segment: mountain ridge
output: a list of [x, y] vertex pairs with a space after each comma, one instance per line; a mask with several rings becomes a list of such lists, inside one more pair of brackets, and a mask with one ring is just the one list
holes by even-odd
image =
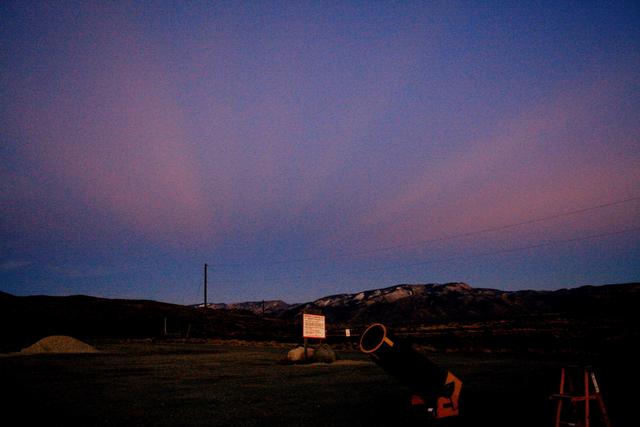
[[403, 284], [351, 293], [331, 295], [301, 304], [288, 304], [281, 301], [261, 301], [209, 306], [207, 310], [195, 307], [147, 300], [110, 299], [80, 295], [70, 296], [15, 296], [0, 292], [0, 322], [5, 325], [0, 351], [16, 351], [48, 335], [70, 335], [80, 339], [191, 338], [204, 339], [215, 338], [289, 342], [300, 340], [302, 312], [325, 314], [328, 333], [334, 341], [344, 336], [344, 329], [350, 328], [356, 335], [371, 323], [383, 323], [399, 333], [411, 336], [429, 346], [441, 349], [487, 349], [527, 351], [532, 348], [548, 351], [599, 349], [622, 343], [626, 346], [640, 339], [640, 283], [591, 285], [553, 290], [532, 290], [510, 291], [487, 288], [473, 288], [462, 281], [442, 284]]
[[464, 282], [447, 282], [449, 283], [399, 284], [383, 288], [365, 290], [353, 293], [344, 293], [325, 296], [312, 301], [298, 304], [288, 304], [281, 301], [265, 301], [266, 309], [262, 302], [250, 302], [220, 305], [212, 303], [211, 308], [248, 310], [256, 314], [262, 314], [288, 319], [295, 318], [303, 312], [325, 313], [329, 322], [359, 324], [377, 321], [393, 324], [453, 321], [466, 321], [546, 315], [555, 313], [575, 315], [606, 313], [628, 314], [635, 313], [635, 304], [640, 303], [640, 283], [635, 282], [619, 284], [590, 285], [552, 290], [504, 290], [489, 288], [475, 288]]

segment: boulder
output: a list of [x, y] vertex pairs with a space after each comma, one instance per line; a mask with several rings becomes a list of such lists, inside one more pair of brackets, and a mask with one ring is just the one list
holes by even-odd
[[[305, 362], [304, 347], [296, 347], [288, 352], [287, 356], [287, 360], [294, 363], [299, 362]], [[314, 355], [314, 349], [309, 347], [307, 349], [307, 354], [308, 360], [312, 359]]]
[[336, 362], [336, 355], [332, 348], [327, 344], [323, 344], [316, 348], [314, 354], [314, 358], [316, 362], [331, 363]]

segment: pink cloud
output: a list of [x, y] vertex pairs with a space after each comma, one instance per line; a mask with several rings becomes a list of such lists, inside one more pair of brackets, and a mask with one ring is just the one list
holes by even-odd
[[[85, 15], [86, 20], [78, 24], [76, 37], [60, 41], [57, 60], [64, 64], [49, 79], [34, 81], [43, 77], [36, 74], [15, 82], [14, 90], [18, 94], [9, 110], [13, 112], [14, 125], [22, 136], [30, 141], [27, 151], [48, 181], [54, 180], [64, 186], [70, 198], [79, 197], [92, 210], [109, 212], [133, 230], [163, 240], [194, 238], [210, 230], [212, 213], [207, 209], [195, 156], [186, 138], [183, 112], [175, 100], [172, 83], [154, 55], [154, 49], [137, 29], [110, 8]], [[37, 90], [26, 91], [21, 89], [23, 81], [29, 81]]]
[[[435, 162], [420, 175], [415, 176], [406, 187], [392, 194], [384, 194], [376, 207], [346, 226], [351, 230], [358, 230], [358, 245], [366, 247], [387, 246], [430, 239], [529, 219], [633, 196], [640, 193], [640, 157], [630, 157], [628, 148], [639, 134], [628, 134], [629, 129], [610, 129], [607, 111], [615, 111], [621, 96], [634, 83], [630, 75], [613, 73], [608, 79], [588, 79], [560, 89], [556, 98], [533, 106], [523, 113], [495, 126], [496, 130], [486, 131], [489, 136], [477, 140], [463, 154]], [[612, 218], [604, 216], [593, 223], [589, 217], [573, 218], [574, 226], [583, 229], [605, 229], [613, 224]], [[632, 222], [639, 210], [637, 205], [623, 207], [623, 217]], [[567, 231], [565, 224], [555, 227], [555, 232]]]

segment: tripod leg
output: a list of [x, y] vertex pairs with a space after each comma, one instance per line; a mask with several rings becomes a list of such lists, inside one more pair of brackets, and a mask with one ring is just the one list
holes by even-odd
[[[562, 410], [562, 400], [563, 399], [559, 398], [557, 404], [555, 423], [555, 427], [560, 427], [561, 414]], [[565, 367], [561, 368], [561, 377], [560, 382], [559, 393], [561, 396], [564, 392], [565, 372]]]
[[602, 416], [605, 427], [611, 427], [611, 426], [606, 409], [594, 372], [591, 372], [591, 379], [594, 386], [595, 391], [598, 404], [601, 411]]
[[585, 427], [590, 427], [590, 415], [589, 411], [590, 407], [589, 382], [589, 374], [586, 368], [584, 371], [584, 388], [585, 406], [584, 410], [585, 420]]

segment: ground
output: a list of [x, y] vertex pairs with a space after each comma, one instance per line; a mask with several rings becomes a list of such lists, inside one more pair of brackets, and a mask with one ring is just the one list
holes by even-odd
[[9, 392], [5, 399], [3, 419], [19, 419], [21, 424], [33, 425], [134, 426], [392, 426], [415, 425], [460, 426], [552, 426], [553, 404], [547, 397], [557, 389], [562, 360], [539, 355], [517, 356], [485, 354], [433, 353], [428, 356], [436, 363], [453, 371], [464, 382], [461, 403], [462, 416], [440, 421], [430, 420], [425, 413], [409, 404], [409, 390], [371, 361], [366, 355], [351, 351], [338, 351], [339, 360], [336, 364], [288, 365], [283, 363], [288, 346], [210, 342], [154, 343], [150, 342], [92, 342], [101, 352], [96, 354], [11, 356], [0, 356], [0, 374], [3, 389]]

